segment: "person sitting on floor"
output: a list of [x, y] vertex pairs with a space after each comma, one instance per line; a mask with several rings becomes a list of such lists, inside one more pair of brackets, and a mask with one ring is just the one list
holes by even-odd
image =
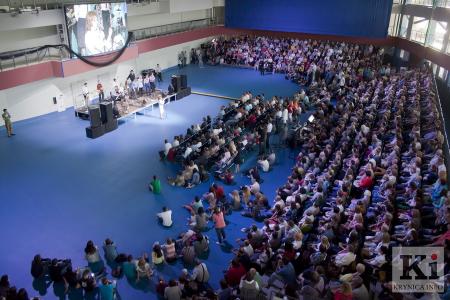
[[137, 273], [136, 282], [138, 282], [142, 280], [142, 279], [149, 280], [150, 278], [153, 274], [153, 272], [151, 268], [149, 263], [147, 261], [147, 256], [145, 253], [139, 260], [135, 262], [136, 264], [136, 275]]
[[219, 178], [227, 185], [232, 185], [234, 182], [234, 176], [230, 169], [227, 169], [223, 174], [219, 175]]
[[154, 175], [152, 180], [149, 186], [150, 191], [151, 191], [155, 194], [160, 194], [161, 192], [161, 183], [159, 179], [158, 179], [156, 175]]
[[167, 208], [168, 207], [163, 207], [162, 210], [162, 212], [158, 213], [157, 216], [159, 220], [165, 228], [166, 227], [171, 227], [173, 223], [172, 218], [172, 211]]
[[195, 169], [193, 171], [192, 177], [190, 182], [188, 183], [187, 188], [191, 188], [201, 183], [199, 170]]
[[161, 245], [158, 243], [160, 242], [155, 242], [152, 251], [152, 261], [153, 265], [160, 265], [164, 263], [165, 261], [164, 254]]
[[258, 167], [264, 172], [269, 172], [270, 168], [270, 165], [268, 160], [267, 157], [263, 157], [257, 161]]

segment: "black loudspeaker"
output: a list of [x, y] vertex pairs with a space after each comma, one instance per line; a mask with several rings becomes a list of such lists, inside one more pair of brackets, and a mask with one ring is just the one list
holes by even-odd
[[181, 87], [181, 89], [186, 89], [187, 87], [187, 75], [180, 75]]
[[105, 129], [105, 133], [106, 133], [116, 130], [118, 127], [118, 121], [116, 120], [111, 120], [113, 121], [108, 121], [107, 123], [103, 125]]
[[106, 123], [114, 120], [113, 115], [113, 107], [111, 102], [105, 102], [99, 104], [101, 116], [101, 121], [104, 125]]
[[97, 106], [92, 106], [90, 107], [89, 108], [89, 115], [91, 127], [93, 128], [101, 126], [102, 122], [101, 121], [101, 117], [100, 108]]
[[180, 76], [174, 75], [173, 75], [171, 79], [172, 86], [174, 87], [174, 90], [177, 94], [181, 89], [181, 80]]
[[186, 87], [188, 88], [184, 89], [177, 93], [176, 98], [176, 100], [179, 100], [185, 97], [190, 95], [191, 93], [191, 89], [190, 87]]
[[104, 125], [101, 125], [97, 127], [87, 127], [86, 130], [86, 136], [93, 139], [97, 138], [101, 136], [105, 133], [105, 129]]

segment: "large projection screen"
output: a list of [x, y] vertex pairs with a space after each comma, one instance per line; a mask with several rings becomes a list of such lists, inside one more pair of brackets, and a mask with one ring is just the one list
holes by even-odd
[[128, 37], [127, 24], [127, 6], [125, 2], [121, 3], [108, 3], [88, 4], [66, 5], [64, 8], [70, 48], [76, 53], [83, 56], [89, 56], [102, 54], [118, 50], [125, 46]]

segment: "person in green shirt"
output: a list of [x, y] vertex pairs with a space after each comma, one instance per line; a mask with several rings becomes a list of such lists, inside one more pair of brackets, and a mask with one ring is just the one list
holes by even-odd
[[4, 121], [7, 132], [8, 137], [14, 136], [15, 135], [12, 130], [12, 127], [11, 116], [7, 110], [8, 109], [3, 109], [3, 112], [2, 117]]
[[103, 300], [115, 300], [116, 298], [115, 292], [116, 288], [116, 282], [114, 281], [110, 281], [105, 277], [103, 277], [101, 281], [102, 284], [99, 287], [100, 299]]
[[150, 183], [149, 188], [152, 192], [156, 194], [160, 194], [161, 192], [161, 183], [159, 179], [158, 179], [156, 175], [153, 176], [153, 181]]

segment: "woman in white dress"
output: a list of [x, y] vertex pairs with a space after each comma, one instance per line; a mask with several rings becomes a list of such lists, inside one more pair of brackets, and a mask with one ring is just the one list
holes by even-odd
[[159, 107], [160, 117], [162, 120], [164, 117], [164, 108], [165, 102], [161, 95], [159, 95], [158, 98]]
[[86, 31], [85, 35], [86, 55], [93, 55], [100, 54], [107, 51], [111, 51], [111, 43], [112, 29], [110, 28], [108, 33], [108, 37], [105, 37], [104, 31], [100, 30], [97, 18], [97, 15], [95, 11], [91, 11], [87, 13], [86, 20]]

